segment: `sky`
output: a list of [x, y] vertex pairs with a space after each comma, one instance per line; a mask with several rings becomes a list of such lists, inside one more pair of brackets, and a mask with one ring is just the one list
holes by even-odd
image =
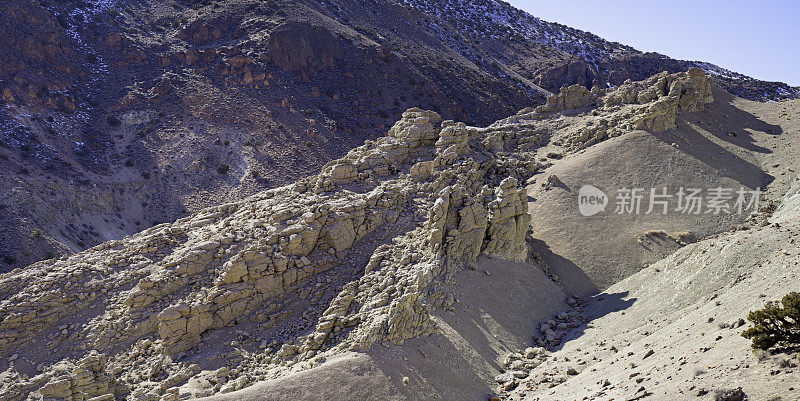
[[707, 61], [724, 68], [763, 80], [785, 82], [793, 86], [800, 86], [800, 0], [715, 0], [681, 0], [663, 1], [641, 0], [506, 0], [512, 5], [546, 21], [554, 22], [591, 32], [605, 39], [629, 45], [641, 51], [653, 51], [678, 59]]

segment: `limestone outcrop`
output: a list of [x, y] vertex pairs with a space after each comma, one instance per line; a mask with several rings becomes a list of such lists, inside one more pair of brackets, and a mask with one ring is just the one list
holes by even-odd
[[569, 86], [562, 87], [559, 93], [556, 93], [548, 97], [545, 105], [537, 107], [537, 110], [541, 112], [552, 112], [564, 110], [577, 109], [589, 106], [600, 96], [601, 92], [600, 87], [595, 87], [590, 91], [584, 86], [577, 84]]
[[[706, 75], [694, 71], [671, 75], [661, 74], [641, 83], [629, 83], [607, 94], [573, 87], [562, 90], [548, 106], [514, 116], [482, 129], [443, 119], [435, 112], [409, 108], [386, 135], [350, 151], [347, 155], [324, 166], [319, 174], [234, 202], [208, 208], [170, 224], [161, 224], [125, 239], [108, 242], [72, 256], [45, 261], [0, 276], [0, 371], [0, 398], [10, 400], [43, 399], [87, 400], [124, 399], [180, 399], [234, 391], [256, 382], [317, 366], [336, 353], [392, 343], [435, 332], [430, 311], [453, 304], [453, 296], [444, 289], [454, 273], [482, 254], [523, 261], [528, 255], [526, 236], [530, 225], [525, 184], [542, 166], [535, 152], [557, 137], [569, 151], [633, 127], [653, 129], [674, 125], [676, 110], [695, 111], [711, 99]], [[594, 109], [577, 117], [548, 116], [573, 107]], [[586, 137], [581, 136], [589, 127], [605, 127]], [[578, 118], [579, 124], [565, 124], [564, 118]]]
[[646, 80], [635, 83], [627, 82], [605, 97], [604, 102], [605, 107], [612, 107], [622, 104], [648, 104], [642, 116], [635, 121], [635, 128], [656, 131], [662, 131], [675, 127], [675, 118], [678, 110], [695, 112], [703, 109], [705, 104], [713, 102], [713, 97], [710, 87], [710, 80], [702, 69], [690, 68], [686, 73], [669, 74], [665, 72], [658, 74]]
[[[208, 393], [231, 391], [292, 368], [299, 369], [315, 366], [328, 353], [368, 347], [375, 342], [395, 342], [434, 331], [428, 308], [448, 300], [437, 300], [435, 288], [459, 267], [485, 253], [520, 259], [526, 257], [525, 237], [529, 224], [525, 195], [516, 176], [506, 175], [504, 165], [518, 165], [520, 160], [486, 150], [483, 141], [488, 131], [441, 119], [437, 113], [410, 108], [388, 133], [324, 167], [321, 173], [289, 186], [267, 191], [241, 201], [210, 208], [171, 224], [163, 224], [126, 239], [105, 243], [82, 253], [11, 272], [0, 279], [0, 356], [10, 358], [24, 343], [47, 353], [35, 355], [26, 351], [7, 364], [7, 376], [14, 378], [0, 389], [4, 399], [52, 398], [82, 400], [94, 397], [169, 399], [179, 396], [178, 384], [214, 363], [190, 356], [223, 338], [230, 343], [230, 329], [248, 327], [248, 337], [258, 336], [259, 347], [248, 351], [234, 347], [237, 378], [209, 386]], [[299, 317], [292, 309], [295, 302], [308, 302], [307, 310]], [[30, 360], [41, 361], [33, 372], [26, 362]], [[507, 145], [501, 140], [493, 145], [501, 152]]]
[[671, 74], [663, 72], [642, 81], [633, 82], [627, 81], [618, 87], [601, 91], [597, 86], [590, 91], [578, 85], [563, 88], [560, 92], [549, 97], [546, 104], [538, 107], [529, 114], [539, 119], [548, 118], [552, 113], [570, 111], [589, 114], [598, 118], [580, 120], [573, 124], [572, 133], [563, 140], [570, 151], [581, 149], [611, 137], [615, 137], [634, 130], [645, 130], [657, 132], [675, 128], [678, 111], [695, 112], [703, 109], [706, 104], [714, 101], [711, 91], [711, 79], [702, 69], [691, 68], [686, 72]]

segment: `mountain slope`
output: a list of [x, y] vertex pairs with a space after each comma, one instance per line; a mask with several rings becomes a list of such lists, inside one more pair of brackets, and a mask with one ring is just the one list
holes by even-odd
[[[747, 326], [743, 318], [747, 311], [761, 308], [766, 301], [780, 298], [789, 292], [796, 291], [800, 274], [799, 255], [798, 195], [787, 195], [782, 202], [783, 210], [775, 213], [766, 226], [721, 235], [686, 247], [611, 287], [592, 298], [580, 318], [591, 322], [565, 334], [563, 346], [556, 349], [540, 364], [530, 371], [514, 390], [504, 394], [504, 399], [515, 400], [585, 399], [592, 400], [647, 399], [717, 399], [715, 393], [740, 389], [750, 399], [795, 399], [800, 396], [798, 360], [786, 354], [753, 353], [749, 341], [739, 336]], [[631, 305], [621, 310], [610, 309], [618, 299]]]
[[[427, 372], [435, 381], [410, 382], [403, 392], [414, 399], [427, 392], [441, 399], [461, 398], [490, 389], [500, 355], [523, 346], [538, 320], [562, 307], [571, 290], [529, 251], [527, 236], [530, 220], [523, 183], [542, 168], [535, 152], [570, 138], [571, 152], [637, 128], [658, 131], [674, 127], [680, 114], [702, 111], [712, 99], [709, 79], [696, 69], [678, 74], [662, 74], [606, 92], [574, 87], [550, 98], [547, 104], [479, 129], [444, 119], [432, 112], [409, 108], [384, 137], [349, 151], [345, 157], [327, 164], [319, 174], [234, 202], [208, 208], [170, 224], [158, 225], [122, 240], [108, 242], [72, 256], [41, 262], [0, 276], [0, 363], [4, 371], [0, 396], [10, 400], [47, 397], [75, 400], [95, 397], [171, 399], [225, 393], [320, 366], [328, 359], [355, 351], [372, 352], [375, 363]], [[493, 292], [506, 288], [503, 298], [491, 303], [464, 287]], [[460, 353], [464, 356], [451, 365], [453, 373], [439, 376], [440, 362]], [[463, 374], [470, 375], [469, 386], [452, 385]], [[582, 137], [585, 126], [596, 126], [594, 138]], [[431, 360], [412, 357], [419, 354], [436, 356]], [[387, 355], [376, 351], [386, 346]], [[516, 308], [505, 306], [512, 299]]]
[[640, 80], [663, 70], [677, 73], [695, 64], [715, 73], [718, 81], [730, 92], [754, 99], [793, 97], [797, 91], [784, 85], [757, 81], [708, 65], [678, 61], [638, 51], [578, 30], [542, 21], [498, 1], [401, 2], [385, 0], [360, 2], [231, 0], [211, 2], [182, 0], [169, 3], [150, 1], [24, 1], [3, 3], [0, 30], [6, 44], [0, 51], [4, 69], [0, 73], [0, 208], [0, 270], [24, 266], [41, 259], [67, 254], [185, 216], [204, 207], [234, 200], [305, 177], [377, 132], [385, 131], [408, 107], [417, 106], [437, 111], [446, 118], [482, 125], [543, 102], [546, 95], [574, 82], [591, 88], [622, 84], [626, 79]]
[[[437, 17], [471, 39], [474, 49], [462, 50], [462, 54], [476, 54], [474, 48], [479, 48], [507, 64], [521, 75], [549, 90], [556, 91], [562, 86], [578, 83], [584, 86], [616, 86], [628, 79], [639, 81], [661, 71], [678, 72], [693, 67], [701, 68], [714, 75], [719, 84], [727, 91], [739, 97], [761, 101], [799, 98], [800, 91], [784, 83], [760, 81], [706, 62], [677, 60], [655, 53], [644, 53], [623, 44], [608, 41], [591, 33], [559, 24], [541, 20], [500, 0], [451, 0], [439, 1], [417, 0], [403, 0], [405, 4]], [[554, 56], [542, 57], [540, 53], [530, 53], [525, 50], [537, 45], [568, 56], [554, 61]], [[545, 65], [529, 64], [543, 61], [543, 57], [551, 59]]]

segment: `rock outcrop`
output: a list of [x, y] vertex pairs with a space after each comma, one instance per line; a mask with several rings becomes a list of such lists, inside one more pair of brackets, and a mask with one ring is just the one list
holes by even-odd
[[590, 91], [578, 85], [563, 88], [560, 92], [549, 97], [546, 104], [537, 107], [531, 114], [534, 118], [545, 118], [553, 113], [571, 110], [590, 114], [599, 118], [577, 120], [572, 129], [573, 133], [564, 139], [565, 144], [570, 151], [581, 149], [611, 137], [615, 137], [634, 130], [645, 130], [657, 132], [675, 128], [678, 111], [695, 112], [703, 109], [706, 104], [714, 101], [711, 91], [711, 79], [704, 71], [697, 68], [691, 68], [686, 72], [671, 74], [663, 72], [642, 81], [634, 82], [628, 81], [616, 88], [601, 91], [597, 86]]
[[[162, 224], [123, 240], [109, 242], [73, 256], [45, 262], [6, 274], [0, 281], [0, 354], [8, 357], [24, 344], [34, 344], [49, 355], [24, 355], [8, 366], [32, 373], [25, 361], [39, 359], [39, 373], [27, 379], [19, 374], [2, 388], [3, 399], [50, 397], [80, 401], [94, 396], [170, 398], [179, 394], [175, 385], [205, 367], [204, 361], [188, 362], [186, 355], [204, 347], [228, 328], [249, 325], [271, 326], [287, 311], [279, 306], [311, 298], [309, 310], [282, 333], [263, 334], [269, 352], [246, 354], [239, 359], [239, 377], [208, 391], [230, 391], [275, 374], [290, 365], [313, 367], [317, 355], [367, 347], [376, 342], [395, 342], [432, 332], [428, 305], [452, 302], [438, 297], [435, 288], [459, 267], [485, 253], [523, 260], [526, 255], [524, 238], [529, 226], [525, 196], [517, 177], [504, 175], [503, 164], [513, 164], [512, 158], [484, 150], [483, 140], [487, 131], [445, 120], [432, 112], [409, 108], [386, 136], [365, 144], [324, 167], [321, 173], [286, 187], [271, 190], [237, 202], [210, 208], [171, 224]], [[505, 142], [494, 143], [502, 151]]]
[[541, 167], [534, 154], [550, 137], [574, 133], [557, 118], [547, 118], [559, 108], [603, 104], [582, 117], [586, 125], [613, 120], [612, 128], [646, 123], [648, 128], [668, 125], [670, 116], [649, 117], [657, 103], [671, 111], [697, 109], [708, 100], [708, 82], [702, 73], [693, 72], [653, 77], [644, 83], [628, 84], [605, 96], [573, 87], [559, 93], [551, 111], [539, 108], [481, 129], [446, 120], [435, 112], [409, 108], [385, 136], [368, 142], [323, 167], [319, 174], [234, 202], [209, 208], [170, 224], [161, 224], [125, 239], [108, 242], [72, 256], [46, 261], [0, 276], [0, 358], [0, 398], [11, 400], [54, 398], [70, 400], [105, 399], [179, 399], [237, 390], [258, 381], [317, 366], [328, 357], [347, 350], [365, 349], [377, 343], [390, 344], [437, 331], [430, 310], [454, 304], [453, 295], [444, 290], [452, 275], [482, 254], [517, 260], [528, 257], [526, 237], [530, 225], [524, 184]]

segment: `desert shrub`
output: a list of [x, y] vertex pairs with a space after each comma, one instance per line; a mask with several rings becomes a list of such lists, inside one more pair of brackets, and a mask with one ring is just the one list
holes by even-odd
[[747, 400], [747, 395], [743, 392], [741, 387], [735, 389], [719, 389], [715, 391], [714, 396], [714, 401], [743, 401]]
[[780, 302], [774, 301], [768, 302], [763, 309], [752, 311], [748, 314], [748, 320], [752, 322], [754, 326], [742, 332], [742, 336], [752, 340], [752, 348], [766, 350], [776, 347], [789, 348], [800, 346], [800, 292], [791, 292], [783, 297]]
[[217, 170], [219, 174], [223, 174], [223, 175], [228, 173], [230, 169], [230, 166], [227, 164], [221, 164], [218, 168]]
[[132, 167], [134, 166], [134, 162], [130, 159], [127, 159], [124, 165], [127, 167]]
[[120, 125], [122, 123], [121, 122], [117, 117], [113, 116], [108, 116], [107, 118], [107, 122], [109, 126], [116, 127]]

